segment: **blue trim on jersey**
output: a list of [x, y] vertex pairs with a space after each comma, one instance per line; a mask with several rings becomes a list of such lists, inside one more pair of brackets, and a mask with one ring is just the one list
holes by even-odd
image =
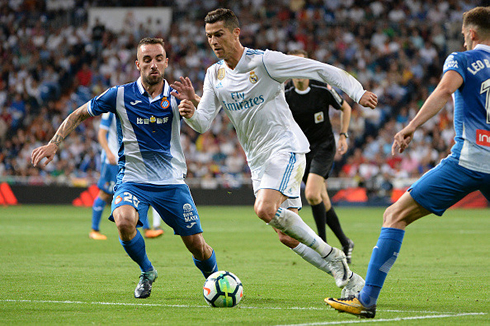
[[279, 83], [282, 83], [280, 82], [271, 76], [270, 73], [269, 73], [264, 61], [264, 56], [261, 57], [261, 58], [263, 66], [266, 72], [269, 76], [270, 78]]
[[263, 50], [251, 49], [247, 48], [246, 51], [246, 55], [263, 55], [265, 52]]
[[293, 153], [291, 153], [289, 162], [287, 166], [281, 182], [279, 187], [279, 191], [282, 193], [283, 193], [287, 186], [289, 182], [289, 180], [293, 170], [294, 170], [294, 166], [296, 162], [296, 155]]

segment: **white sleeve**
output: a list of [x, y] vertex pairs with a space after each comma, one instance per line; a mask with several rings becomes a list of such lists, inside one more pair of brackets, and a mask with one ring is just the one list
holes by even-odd
[[291, 78], [304, 78], [318, 80], [340, 88], [356, 102], [358, 103], [365, 91], [360, 82], [347, 72], [334, 66], [310, 59], [291, 55], [286, 55], [280, 52], [267, 50], [263, 56], [263, 63], [270, 76], [276, 80], [282, 83]]
[[192, 117], [188, 119], [184, 119], [189, 126], [196, 131], [200, 133], [204, 133], [206, 131], [210, 128], [212, 122], [218, 113], [221, 107], [217, 98], [214, 91], [212, 83], [210, 80], [211, 76], [209, 69], [205, 77], [203, 89], [203, 95], [198, 105], [197, 109]]

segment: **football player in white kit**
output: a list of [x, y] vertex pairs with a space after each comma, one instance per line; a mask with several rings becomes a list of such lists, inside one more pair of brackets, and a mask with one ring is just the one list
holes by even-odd
[[[221, 108], [223, 108], [236, 129], [239, 140], [245, 152], [252, 175], [253, 186], [256, 198], [254, 208], [257, 216], [277, 230], [281, 240], [295, 242], [297, 247], [293, 250], [313, 265], [334, 276], [337, 286], [355, 292], [360, 290], [364, 283], [363, 279], [349, 270], [344, 253], [340, 250], [327, 244], [296, 214], [301, 207], [300, 186], [305, 167], [305, 153], [309, 151], [309, 142], [294, 119], [285, 99], [283, 83], [289, 78], [303, 78], [316, 79], [341, 88], [353, 99], [362, 105], [373, 108], [378, 104], [376, 95], [363, 89], [362, 85], [348, 73], [338, 68], [309, 59], [286, 55], [275, 51], [252, 50], [242, 46], [239, 39], [240, 31], [238, 19], [230, 9], [218, 9], [208, 13], [205, 19], [205, 30], [209, 44], [220, 61], [208, 68], [205, 78], [203, 95], [200, 100], [183, 100], [179, 106], [180, 113], [194, 130], [202, 133], [208, 129]], [[185, 91], [191, 88], [189, 78], [181, 78], [181, 82], [176, 82], [171, 86], [178, 91]], [[195, 104], [199, 103], [196, 111]]]

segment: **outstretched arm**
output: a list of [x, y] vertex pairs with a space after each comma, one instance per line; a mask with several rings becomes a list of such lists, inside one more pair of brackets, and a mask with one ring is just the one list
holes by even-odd
[[178, 92], [173, 91], [171, 94], [172, 95], [180, 100], [190, 100], [194, 105], [196, 107], [198, 106], [200, 99], [200, 97], [196, 94], [193, 86], [192, 83], [188, 77], [180, 77], [180, 81], [176, 81], [170, 85], [170, 86]]
[[87, 119], [90, 115], [88, 112], [88, 105], [84, 104], [68, 116], [63, 122], [58, 129], [53, 137], [48, 144], [34, 149], [31, 155], [31, 161], [34, 166], [37, 166], [40, 161], [44, 158], [47, 158], [43, 166], [45, 166], [52, 161], [62, 141], [83, 121]]
[[427, 99], [413, 120], [404, 128], [394, 136], [394, 141], [392, 147], [392, 155], [394, 155], [397, 149], [400, 154], [406, 149], [413, 138], [413, 135], [417, 128], [422, 125], [440, 111], [451, 97], [454, 92], [463, 84], [463, 78], [457, 71], [449, 70], [444, 75], [440, 82], [432, 94]]

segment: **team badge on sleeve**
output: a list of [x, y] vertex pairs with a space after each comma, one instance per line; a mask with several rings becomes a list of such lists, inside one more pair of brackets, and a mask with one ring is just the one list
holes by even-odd
[[166, 98], [168, 97], [163, 97], [161, 102], [161, 106], [163, 109], [167, 109], [170, 105], [170, 101]]

